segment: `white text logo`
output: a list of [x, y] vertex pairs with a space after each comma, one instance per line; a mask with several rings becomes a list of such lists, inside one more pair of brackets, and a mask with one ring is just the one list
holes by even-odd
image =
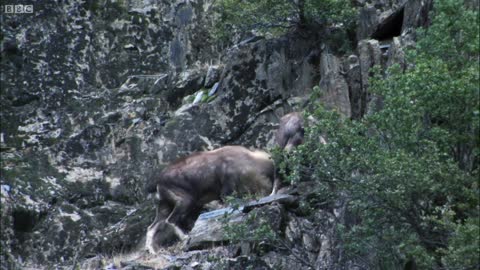
[[33, 5], [3, 5], [2, 8], [3, 12], [9, 14], [21, 14], [26, 13], [28, 14], [33, 13]]

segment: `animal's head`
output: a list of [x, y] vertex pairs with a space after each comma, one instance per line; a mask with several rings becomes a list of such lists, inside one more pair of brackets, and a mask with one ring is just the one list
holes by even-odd
[[304, 142], [304, 122], [303, 118], [301, 114], [297, 112], [293, 112], [286, 115], [281, 118], [279, 127], [276, 134], [276, 142], [279, 147], [288, 151]]

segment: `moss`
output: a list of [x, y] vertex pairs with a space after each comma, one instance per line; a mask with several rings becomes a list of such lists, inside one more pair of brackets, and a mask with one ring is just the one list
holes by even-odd
[[201, 103], [207, 103], [209, 98], [208, 95], [209, 94], [203, 94], [201, 101]]
[[207, 98], [205, 102], [208, 103], [216, 99], [217, 97], [217, 95], [213, 95], [208, 97]]
[[96, 14], [100, 11], [99, 10], [100, 5], [98, 0], [86, 0], [82, 5], [84, 9], [89, 10], [94, 14]]
[[195, 99], [195, 95], [193, 94], [194, 95], [189, 95], [186, 99], [186, 103], [188, 104], [193, 103], [194, 99]]
[[169, 120], [165, 125], [165, 129], [170, 129], [175, 128], [178, 123], [178, 120], [175, 118], [173, 118]]

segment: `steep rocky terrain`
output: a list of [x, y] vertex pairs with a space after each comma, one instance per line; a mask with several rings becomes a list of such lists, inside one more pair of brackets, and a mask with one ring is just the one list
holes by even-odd
[[310, 195], [307, 183], [287, 191], [296, 196], [296, 203], [264, 205], [244, 215], [261, 215], [283, 233], [285, 246], [280, 252], [258, 244], [224, 245], [220, 243], [203, 244], [192, 251], [180, 251], [174, 247], [156, 255], [147, 255], [143, 249], [146, 229], [155, 216], [154, 201], [143, 191], [157, 171], [176, 158], [195, 151], [210, 149], [223, 145], [236, 144], [265, 149], [273, 146], [273, 133], [281, 116], [302, 106], [313, 87], [319, 86], [323, 93], [320, 101], [348, 117], [357, 118], [379, 105], [367, 95], [369, 68], [375, 65], [405, 64], [402, 49], [414, 43], [414, 28], [427, 24], [431, 1], [358, 1], [359, 10], [356, 49], [345, 56], [337, 52], [320, 37], [306, 37], [293, 33], [275, 39], [251, 38], [235, 40], [228, 44], [217, 44], [208, 33], [214, 15], [211, 0], [137, 1], [88, 1], [35, 1], [33, 14], [1, 14], [2, 37], [1, 58], [1, 212], [1, 269], [20, 269], [26, 267], [51, 269], [52, 265], [68, 268], [101, 269], [112, 263], [111, 269], [150, 269], [154, 267], [176, 269], [245, 269], [246, 265], [254, 265], [256, 269], [318, 268], [333, 267], [341, 254], [335, 251], [332, 230], [335, 220], [342, 217], [341, 205], [318, 211], [312, 220], [304, 217], [298, 203]]

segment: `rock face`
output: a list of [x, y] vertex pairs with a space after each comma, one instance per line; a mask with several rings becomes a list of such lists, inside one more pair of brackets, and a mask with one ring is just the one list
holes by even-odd
[[416, 28], [427, 26], [429, 22], [429, 12], [432, 8], [433, 2], [430, 0], [408, 0], [380, 1], [371, 1], [360, 8], [358, 19], [357, 39], [360, 40], [370, 38], [374, 38], [378, 40], [384, 40], [394, 36], [398, 36], [403, 33], [408, 32]]
[[[143, 248], [146, 229], [155, 216], [154, 203], [145, 191], [160, 169], [175, 159], [195, 151], [211, 149], [228, 144], [237, 144], [257, 148], [267, 148], [273, 145], [274, 133], [281, 115], [301, 109], [313, 87], [319, 86], [323, 94], [320, 102], [348, 117], [359, 118], [365, 114], [372, 99], [368, 92], [369, 68], [375, 65], [389, 66], [396, 63], [406, 66], [404, 49], [414, 43], [414, 28], [428, 24], [429, 1], [362, 3], [357, 34], [359, 42], [356, 52], [346, 56], [336, 55], [320, 40], [291, 33], [282, 37], [269, 39], [253, 37], [226, 48], [215, 43], [208, 31], [214, 17], [211, 0], [140, 1], [134, 0], [120, 1], [89, 1], [35, 2], [31, 14], [2, 14], [0, 102], [1, 208], [0, 256], [2, 269], [71, 267], [87, 257], [92, 265], [99, 265], [99, 254], [114, 254]], [[221, 246], [210, 249], [201, 244], [185, 255], [185, 259], [172, 259], [169, 265], [194, 268], [201, 259], [203, 269], [244, 269], [245, 265], [257, 265], [261, 269], [297, 268], [306, 269], [312, 265], [320, 269], [332, 267], [338, 255], [332, 249], [336, 244], [332, 235], [331, 214], [327, 208], [309, 218], [295, 212], [296, 207], [272, 204], [248, 212], [267, 215], [287, 239], [285, 250], [279, 253], [257, 243]], [[400, 31], [394, 27], [402, 17]], [[143, 269], [132, 264], [127, 269]]]
[[340, 113], [350, 118], [352, 112], [351, 109], [349, 95], [349, 90], [347, 82], [343, 73], [343, 66], [340, 59], [333, 55], [325, 51], [321, 56], [320, 67], [321, 80], [319, 86], [324, 92], [320, 100], [325, 104], [328, 109], [336, 109]]
[[[357, 55], [353, 55], [348, 58], [347, 64], [347, 81], [349, 86], [352, 114], [352, 118], [356, 119], [361, 117], [366, 113], [380, 109], [382, 105], [381, 99], [370, 95], [368, 91], [368, 78], [372, 75], [370, 69], [374, 66], [378, 66], [384, 69], [398, 63], [402, 68], [406, 68], [405, 49], [413, 47], [415, 43], [415, 29], [421, 27], [426, 27], [429, 23], [429, 12], [432, 10], [433, 2], [429, 0], [387, 1], [375, 1], [366, 3], [359, 1], [361, 5], [357, 21]], [[354, 59], [358, 59], [358, 67]]]
[[[159, 2], [121, 1], [88, 1], [57, 4], [51, 3], [35, 3], [33, 14], [2, 14], [1, 108], [2, 186], [9, 187], [8, 192], [2, 192], [2, 255], [8, 259], [6, 269], [15, 268], [14, 263], [28, 258], [35, 264], [54, 263], [109, 250], [113, 251], [137, 245], [153, 215], [150, 210], [151, 206], [141, 205], [133, 212], [133, 204], [145, 200], [142, 188], [146, 179], [153, 175], [159, 159], [156, 150], [143, 154], [156, 141], [167, 148], [168, 144], [153, 135], [164, 127], [170, 110], [180, 102], [183, 96], [203, 87], [208, 64], [221, 57], [218, 48], [210, 42], [206, 30], [211, 3], [207, 1], [167, 1]], [[111, 226], [116, 230], [129, 231], [105, 242], [110, 237]], [[127, 228], [119, 227], [123, 218], [143, 225], [128, 224]], [[118, 240], [127, 238], [132, 235], [131, 242]], [[170, 152], [170, 159], [178, 154]]]

